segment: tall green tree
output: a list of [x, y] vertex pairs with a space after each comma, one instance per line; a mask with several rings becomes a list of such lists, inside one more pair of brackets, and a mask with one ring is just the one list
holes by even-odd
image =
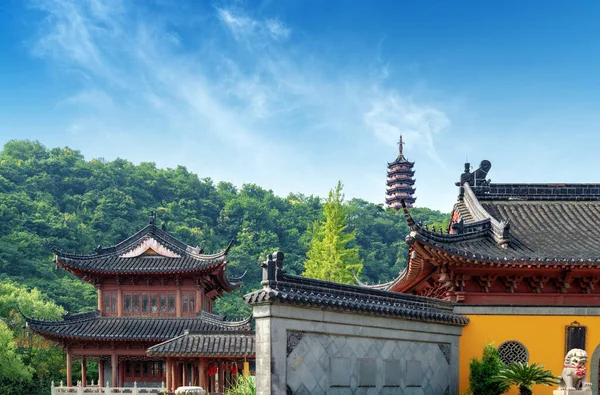
[[305, 270], [303, 274], [308, 277], [343, 283], [354, 283], [354, 274], [359, 274], [364, 266], [359, 254], [359, 250], [355, 243], [356, 231], [348, 231], [347, 219], [348, 209], [344, 202], [341, 180], [334, 189], [330, 191], [323, 209], [324, 213], [324, 221], [318, 221], [313, 224], [311, 245], [307, 255], [308, 259], [305, 264]]

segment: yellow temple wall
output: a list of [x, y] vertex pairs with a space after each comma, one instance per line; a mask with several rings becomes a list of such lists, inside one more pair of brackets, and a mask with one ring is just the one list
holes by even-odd
[[[506, 341], [512, 340], [521, 342], [528, 350], [530, 363], [537, 362], [543, 364], [557, 376], [561, 374], [565, 355], [565, 327], [576, 321], [582, 325], [587, 326], [586, 345], [586, 350], [588, 354], [588, 375], [586, 380], [590, 379], [590, 363], [594, 350], [600, 343], [600, 316], [561, 315], [476, 315], [464, 314], [470, 319], [470, 323], [463, 329], [463, 334], [460, 339], [459, 355], [460, 389], [461, 394], [467, 391], [469, 387], [469, 363], [475, 357], [480, 358], [485, 344], [494, 343], [496, 347]], [[534, 386], [533, 393], [537, 395], [551, 395], [555, 387], [541, 386]], [[508, 394], [517, 395], [518, 392], [514, 386]]]

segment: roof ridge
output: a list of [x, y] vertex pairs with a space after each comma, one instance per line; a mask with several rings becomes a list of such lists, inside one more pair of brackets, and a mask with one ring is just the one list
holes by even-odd
[[[438, 232], [434, 230], [430, 230], [412, 218], [412, 217], [403, 199], [401, 202], [405, 218], [409, 226], [409, 229], [415, 233], [424, 235], [427, 237], [437, 241], [446, 242], [451, 242], [469, 240], [488, 235], [488, 230], [491, 226], [490, 219], [482, 220], [469, 226], [470, 230], [466, 232], [456, 233], [448, 233]], [[407, 235], [407, 239], [413, 235], [411, 234]]]
[[459, 197], [465, 204], [465, 206], [474, 218], [480, 221], [489, 220], [491, 227], [490, 226], [491, 235], [496, 243], [502, 246], [506, 246], [509, 242], [510, 221], [499, 220], [492, 216], [480, 203], [468, 182], [465, 182], [461, 188], [461, 193]]
[[96, 247], [93, 254], [79, 254], [67, 252], [61, 250], [55, 246], [49, 244], [49, 248], [59, 257], [82, 260], [89, 259], [97, 259], [105, 257], [112, 257], [126, 253], [142, 242], [148, 237], [152, 237], [160, 243], [165, 244], [167, 248], [174, 249], [177, 253], [195, 258], [208, 259], [213, 259], [227, 255], [233, 244], [233, 240], [231, 240], [225, 249], [213, 254], [203, 254], [203, 248], [190, 246], [154, 224], [148, 224], [132, 235], [114, 245], [107, 247]]
[[430, 308], [447, 310], [452, 311], [452, 305], [450, 302], [412, 295], [397, 293], [389, 293], [388, 291], [362, 287], [355, 285], [348, 284], [334, 283], [324, 280], [303, 278], [302, 276], [289, 275], [285, 274], [283, 279], [279, 281], [270, 282], [269, 285], [274, 285], [278, 289], [285, 289], [285, 286], [293, 286], [297, 288], [304, 289], [322, 290], [326, 293], [335, 293], [335, 291], [346, 293], [349, 298], [364, 299], [365, 294], [370, 294], [390, 301], [394, 301], [394, 304], [404, 303], [423, 309], [430, 309]]

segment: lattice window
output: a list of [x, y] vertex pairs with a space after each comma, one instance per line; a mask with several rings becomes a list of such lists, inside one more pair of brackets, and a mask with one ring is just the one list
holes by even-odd
[[506, 364], [510, 363], [515, 362], [527, 363], [529, 359], [529, 354], [527, 348], [521, 343], [517, 341], [507, 341], [498, 346], [498, 351], [500, 355], [500, 359]]

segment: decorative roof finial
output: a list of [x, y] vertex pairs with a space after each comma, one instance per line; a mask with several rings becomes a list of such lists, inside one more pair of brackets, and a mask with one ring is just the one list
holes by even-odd
[[403, 146], [404, 144], [402, 135], [400, 135], [399, 142], [398, 141], [399, 151], [399, 157], [402, 157], [403, 155]]
[[156, 219], [156, 214], [154, 210], [152, 210], [150, 215], [149, 217], [148, 224], [151, 225], [155, 225]]

